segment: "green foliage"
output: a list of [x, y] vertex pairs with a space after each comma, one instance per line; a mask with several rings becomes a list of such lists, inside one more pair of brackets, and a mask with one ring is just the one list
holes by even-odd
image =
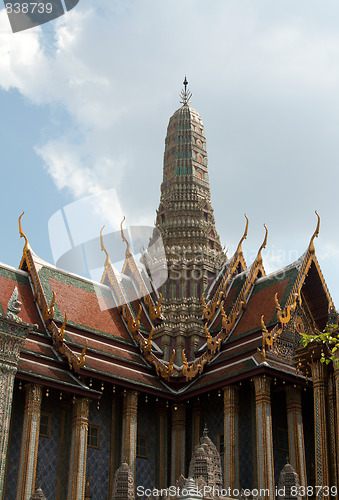
[[310, 335], [306, 334], [302, 334], [302, 342], [304, 347], [309, 346], [307, 345], [325, 344], [330, 352], [330, 355], [328, 356], [323, 355], [320, 360], [322, 362], [328, 364], [332, 361], [334, 363], [339, 364], [339, 358], [335, 354], [339, 347], [339, 329], [337, 324], [327, 324], [323, 332], [318, 332], [314, 334]]

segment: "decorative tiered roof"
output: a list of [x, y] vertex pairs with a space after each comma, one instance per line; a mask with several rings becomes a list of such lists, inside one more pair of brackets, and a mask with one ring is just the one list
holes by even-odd
[[19, 231], [25, 242], [19, 271], [0, 265], [0, 315], [4, 316], [15, 286], [22, 306], [20, 316], [24, 322], [38, 325], [28, 336], [20, 357], [18, 377], [94, 398], [100, 397], [100, 391], [94, 391], [88, 383], [91, 378], [169, 398], [189, 396], [266, 371], [286, 377], [303, 376], [297, 373], [293, 358], [301, 333], [315, 327], [321, 331], [327, 323], [329, 307], [334, 306], [315, 255], [314, 240], [319, 234], [320, 218], [305, 254], [293, 264], [269, 276], [265, 274], [262, 254], [267, 244], [268, 231], [266, 225], [262, 244], [253, 263], [247, 267], [243, 256], [242, 245], [248, 234], [248, 217], [245, 229], [234, 255], [228, 261], [221, 248], [210, 203], [205, 137], [201, 118], [189, 105], [189, 93], [185, 85], [182, 97], [183, 105], [171, 118], [167, 132], [162, 190], [157, 222], [166, 250], [169, 278], [159, 293], [153, 285], [146, 268], [133, 254], [121, 227], [122, 237], [127, 246], [123, 271], [119, 273], [112, 265], [101, 234], [101, 246], [106, 255], [102, 282], [98, 283], [56, 268], [40, 259], [32, 250], [19, 222]]

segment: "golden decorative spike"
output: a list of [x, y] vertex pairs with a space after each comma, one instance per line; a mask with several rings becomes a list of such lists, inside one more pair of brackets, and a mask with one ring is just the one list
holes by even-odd
[[56, 295], [54, 291], [53, 290], [53, 295], [51, 303], [49, 307], [47, 307], [46, 312], [43, 316], [44, 320], [52, 320], [54, 316], [55, 308], [55, 303]]
[[22, 212], [22, 213], [19, 217], [19, 221], [18, 219], [19, 225], [19, 233], [21, 238], [22, 236], [25, 240], [25, 242], [24, 251], [30, 249], [29, 243], [27, 238], [22, 229], [21, 219], [24, 214], [24, 212]]
[[265, 232], [265, 237], [263, 242], [260, 248], [258, 253], [261, 253], [262, 250], [266, 248], [267, 243], [268, 231], [266, 224], [264, 224]]
[[151, 332], [150, 332], [148, 337], [144, 342], [144, 351], [147, 353], [151, 351], [152, 347], [152, 340], [154, 331], [154, 327], [152, 325]]
[[171, 375], [173, 373], [173, 367], [176, 351], [174, 348], [172, 351], [172, 355], [168, 366], [169, 370], [172, 370], [172, 371]]
[[220, 305], [220, 309], [222, 318], [222, 329], [225, 330], [227, 329], [229, 322], [228, 318], [224, 310], [224, 306], [223, 308], [224, 302], [222, 301]]
[[84, 367], [85, 363], [86, 352], [88, 344], [87, 339], [86, 340], [86, 341], [82, 351], [80, 357], [75, 357], [77, 358], [73, 359], [73, 367], [76, 372], [77, 372], [82, 368]]
[[103, 237], [102, 233], [105, 226], [105, 225], [101, 228], [100, 233], [100, 238], [101, 246], [101, 250], [105, 252], [106, 256], [106, 258], [105, 267], [106, 267], [110, 264], [110, 260], [109, 255], [104, 245], [103, 238]]
[[187, 367], [188, 367], [188, 363], [187, 358], [185, 353], [185, 349], [186, 348], [182, 349], [182, 353], [183, 365]]
[[133, 255], [131, 251], [130, 246], [128, 241], [124, 235], [123, 229], [122, 227], [125, 220], [125, 218], [126, 220], [125, 215], [121, 223], [121, 235], [122, 239], [126, 244], [127, 246], [125, 256], [126, 259], [130, 258]]
[[62, 343], [64, 338], [66, 325], [67, 321], [67, 314], [65, 314], [65, 317], [63, 323], [61, 327], [58, 331], [56, 338], [57, 336], [56, 341]]
[[262, 336], [262, 352], [264, 361], [266, 361], [266, 346], [267, 338], [269, 337], [269, 333], [266, 326], [264, 322], [264, 315], [262, 315], [261, 318]]
[[248, 230], [249, 220], [246, 214], [244, 214], [244, 215], [246, 219], [246, 225], [244, 233], [239, 243], [237, 248], [237, 252], [239, 252], [241, 250], [241, 246], [244, 240], [247, 239]]
[[212, 337], [209, 331], [208, 330], [207, 323], [205, 323], [204, 327], [207, 340], [208, 342], [208, 340], [212, 340]]
[[213, 302], [212, 301], [211, 307], [207, 306], [204, 295], [204, 292], [201, 297], [201, 298], [203, 309], [203, 315], [204, 319], [211, 320], [214, 316], [216, 312], [217, 307], [220, 305], [222, 297], [223, 297], [224, 293], [222, 290], [219, 294], [218, 299]]
[[281, 308], [280, 304], [278, 300], [278, 293], [276, 293], [274, 298], [276, 306], [277, 314], [278, 317], [279, 313], [281, 314]]
[[150, 317], [152, 321], [156, 319], [161, 318], [161, 309], [162, 295], [160, 291], [159, 296], [159, 298], [156, 306], [154, 304], [150, 296], [151, 295], [148, 295], [144, 296], [144, 303], [149, 306], [148, 307]]
[[315, 213], [317, 215], [318, 221], [317, 219], [317, 224], [316, 229], [310, 241], [309, 247], [309, 251], [312, 253], [315, 253], [314, 240], [314, 238], [319, 236], [320, 224], [320, 217], [316, 210]]

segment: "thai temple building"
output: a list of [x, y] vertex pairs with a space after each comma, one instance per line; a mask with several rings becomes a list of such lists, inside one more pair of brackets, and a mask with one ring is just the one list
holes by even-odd
[[[122, 224], [121, 232], [126, 251], [122, 272], [114, 269], [105, 237], [101, 232], [103, 274], [101, 284], [43, 261], [31, 248], [22, 215], [18, 222], [24, 248], [18, 269], [0, 263], [0, 499], [29, 500], [36, 497], [51, 500], [126, 500], [151, 498], [149, 491], [177, 485], [188, 486], [180, 498], [202, 498], [201, 493], [191, 490], [194, 484], [213, 485], [228, 491], [226, 497], [239, 497], [240, 490], [267, 490], [260, 497], [275, 500], [281, 471], [302, 487], [337, 487], [339, 478], [339, 365], [321, 362], [328, 354], [326, 346], [316, 342], [303, 346], [303, 334], [322, 332], [326, 327], [338, 331], [338, 317], [315, 254], [315, 240], [319, 232], [319, 215], [301, 258], [279, 271], [267, 276], [262, 260], [268, 237], [267, 227], [263, 230], [262, 243], [253, 262], [246, 263], [242, 248], [247, 237], [249, 222], [246, 216], [234, 256], [226, 255], [220, 241], [211, 204], [205, 132], [201, 117], [190, 105], [190, 95], [185, 78], [181, 106], [170, 119], [166, 137], [160, 201], [151, 245], [160, 234], [166, 256], [165, 262], [157, 261], [158, 271], [169, 273], [161, 286], [155, 286], [149, 273], [146, 248], [140, 260], [133, 254]], [[317, 499], [326, 498], [326, 490], [317, 491]], [[308, 489], [307, 497], [315, 497], [315, 490]], [[220, 498], [215, 493], [204, 498]]]

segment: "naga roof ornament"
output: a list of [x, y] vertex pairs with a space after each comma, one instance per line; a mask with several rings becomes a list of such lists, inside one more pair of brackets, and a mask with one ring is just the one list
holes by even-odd
[[31, 250], [27, 238], [22, 229], [21, 219], [24, 214], [24, 211], [19, 218], [19, 235], [25, 239], [25, 245], [23, 251], [23, 256], [20, 265], [20, 269], [26, 268], [30, 275], [35, 300], [40, 310], [44, 326], [52, 336], [52, 340], [55, 347], [68, 361], [69, 368], [77, 372], [85, 366], [85, 358], [87, 347], [87, 339], [80, 355], [78, 355], [69, 348], [64, 341], [65, 329], [67, 321], [67, 314], [60, 329], [54, 321], [55, 303], [55, 293], [53, 292], [52, 300], [50, 305], [48, 305], [43, 289], [33, 256], [34, 254]]
[[312, 236], [310, 242], [309, 246], [309, 250], [311, 253], [315, 253], [314, 241], [315, 237], [317, 237], [319, 236], [320, 224], [320, 217], [316, 210], [315, 213], [317, 216], [317, 225], [315, 231]]

